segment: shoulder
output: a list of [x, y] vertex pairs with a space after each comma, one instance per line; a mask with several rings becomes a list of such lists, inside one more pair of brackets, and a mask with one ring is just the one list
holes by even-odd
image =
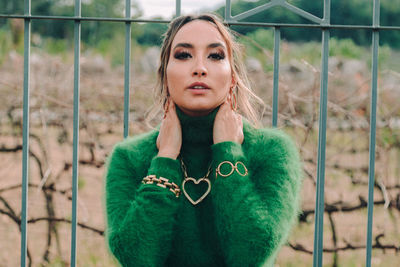
[[252, 179], [256, 184], [258, 188], [263, 188], [264, 184], [267, 180], [270, 186], [277, 185], [274, 190], [279, 190], [284, 184], [291, 185], [287, 188], [291, 188], [292, 192], [298, 192], [300, 187], [303, 175], [302, 165], [297, 146], [291, 137], [282, 130], [274, 128], [265, 128], [259, 129], [246, 127], [247, 129], [244, 128], [245, 136], [245, 140], [243, 149], [246, 150], [247, 161], [251, 170], [254, 175]]
[[155, 142], [159, 132], [158, 130], [152, 130], [152, 131], [129, 137], [115, 144], [114, 149], [123, 150], [129, 152], [134, 152], [139, 149], [149, 148], [153, 146], [156, 146]]
[[247, 150], [248, 157], [250, 157], [253, 162], [265, 162], [265, 160], [272, 161], [276, 163], [284, 161], [294, 163], [299, 163], [299, 157], [298, 150], [297, 146], [291, 137], [281, 129], [273, 128], [255, 128], [248, 123], [244, 123], [244, 129], [245, 141], [243, 145], [245, 150]]
[[122, 160], [126, 162], [127, 161], [131, 163], [144, 160], [150, 161], [154, 154], [157, 152], [156, 141], [159, 131], [157, 130], [153, 130], [148, 132], [127, 138], [115, 144], [113, 148], [109, 157], [109, 163]]
[[254, 149], [258, 148], [262, 150], [274, 150], [278, 149], [279, 150], [283, 149], [288, 150], [293, 150], [297, 151], [295, 142], [293, 140], [289, 135], [282, 130], [277, 128], [256, 128], [251, 125], [245, 121], [243, 130], [244, 132], [246, 145], [250, 147], [248, 148]]

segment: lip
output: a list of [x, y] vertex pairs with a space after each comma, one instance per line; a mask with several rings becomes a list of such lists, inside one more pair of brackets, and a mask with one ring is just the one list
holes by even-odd
[[[196, 83], [191, 83], [193, 84], [189, 85], [188, 89], [195, 90], [203, 90], [210, 89], [210, 88], [206, 83], [198, 82], [194, 82]], [[205, 88], [203, 89], [199, 89], [195, 88], [197, 89], [193, 88], [196, 86], [201, 86]]]

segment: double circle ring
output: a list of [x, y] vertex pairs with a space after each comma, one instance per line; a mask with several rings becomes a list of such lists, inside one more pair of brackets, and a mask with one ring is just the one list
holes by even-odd
[[[243, 163], [239, 161], [235, 163], [235, 166], [232, 162], [228, 161], [222, 161], [218, 166], [216, 170], [217, 175], [224, 177], [230, 176], [233, 172], [235, 169], [237, 173], [242, 176], [246, 176], [248, 173], [248, 171], [246, 167]], [[223, 173], [222, 174], [221, 169], [224, 164], [226, 164], [230, 165], [231, 168], [229, 172], [225, 173]], [[238, 165], [240, 165], [243, 167], [244, 173], [240, 172], [238, 168]]]

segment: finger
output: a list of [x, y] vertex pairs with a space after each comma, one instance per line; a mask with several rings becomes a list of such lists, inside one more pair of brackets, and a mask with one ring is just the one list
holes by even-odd
[[232, 108], [232, 104], [230, 100], [229, 102], [226, 103], [226, 109], [229, 114], [235, 118], [237, 117], [238, 113]]
[[161, 137], [161, 133], [162, 125], [161, 125], [158, 136], [157, 135], [156, 145], [158, 150], [160, 148], [160, 144], [161, 140], [160, 141]]
[[237, 114], [238, 121], [241, 128], [243, 128], [243, 123], [242, 116], [239, 114]]
[[171, 118], [177, 119], [178, 117], [177, 118], [176, 108], [176, 104], [171, 100], [169, 108], [170, 110], [170, 114]]
[[224, 111], [228, 109], [230, 105], [229, 102], [229, 101], [230, 100], [226, 99], [221, 106], [220, 109], [224, 110]]
[[230, 110], [234, 113], [236, 113], [233, 107], [233, 104], [232, 99], [230, 96], [227, 102], [227, 105]]
[[170, 100], [169, 104], [169, 108], [174, 111], [175, 111], [175, 104], [173, 100]]

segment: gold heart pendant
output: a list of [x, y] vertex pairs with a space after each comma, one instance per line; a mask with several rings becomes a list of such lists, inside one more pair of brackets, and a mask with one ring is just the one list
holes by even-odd
[[[211, 190], [211, 184], [209, 179], [205, 178], [204, 177], [197, 180], [193, 178], [189, 177], [185, 179], [184, 180], [182, 184], [182, 189], [184, 194], [189, 201], [194, 205], [198, 204], [199, 203], [208, 195]], [[200, 182], [204, 182], [203, 181], [208, 183], [208, 188], [204, 194], [198, 199], [195, 201], [192, 199], [186, 191], [185, 189], [185, 185], [187, 181], [191, 181], [195, 183], [194, 184], [198, 185]]]

